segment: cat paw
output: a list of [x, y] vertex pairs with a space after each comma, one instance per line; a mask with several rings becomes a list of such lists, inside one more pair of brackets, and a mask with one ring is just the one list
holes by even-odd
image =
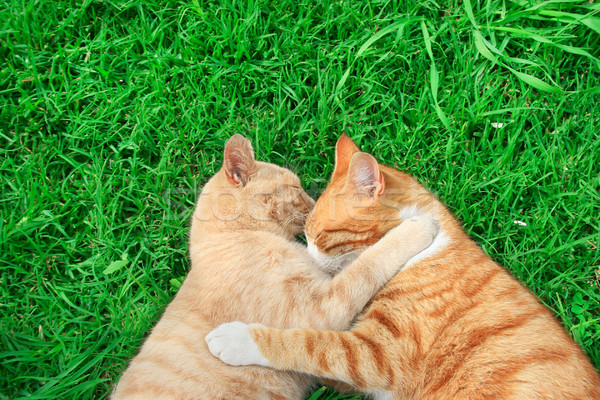
[[419, 252], [425, 249], [432, 244], [438, 232], [438, 222], [428, 215], [422, 214], [413, 215], [403, 220], [403, 221], [400, 225], [389, 232], [390, 240], [397, 242], [404, 243], [404, 250]]
[[236, 366], [251, 365], [255, 365], [268, 366], [268, 361], [260, 352], [258, 347], [252, 338], [249, 329], [249, 325], [236, 321], [222, 324], [207, 334], [205, 340], [211, 353], [218, 358], [227, 364]]
[[419, 232], [420, 236], [423, 236], [424, 238], [433, 240], [436, 236], [438, 232], [439, 228], [439, 221], [435, 220], [431, 216], [424, 214], [419, 214], [411, 217], [404, 221], [403, 224], [414, 225], [415, 232]]

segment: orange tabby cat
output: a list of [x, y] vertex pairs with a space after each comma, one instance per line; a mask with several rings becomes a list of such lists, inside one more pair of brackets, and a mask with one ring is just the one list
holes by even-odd
[[[394, 217], [408, 218], [416, 211], [426, 213], [440, 221], [440, 230], [432, 245], [416, 257], [379, 292], [348, 332], [309, 329], [275, 329], [257, 324], [246, 325], [239, 322], [222, 325], [207, 336], [210, 351], [231, 365], [259, 364], [282, 370], [298, 371], [344, 382], [376, 399], [561, 399], [600, 399], [600, 379], [595, 369], [547, 308], [503, 268], [491, 260], [466, 234], [448, 209], [409, 175], [377, 164], [373, 157], [360, 151], [348, 137], [342, 135], [337, 146], [337, 158], [350, 164], [336, 163], [336, 170], [328, 187], [317, 203], [307, 222], [306, 232], [310, 250], [322, 261], [345, 253], [357, 246], [372, 245], [389, 229], [399, 222]], [[358, 199], [361, 208], [348, 207], [348, 199]]]
[[192, 219], [190, 238], [191, 269], [181, 288], [140, 350], [123, 375], [112, 396], [113, 400], [134, 399], [144, 400], [161, 399], [302, 399], [313, 379], [305, 375], [256, 367], [236, 368], [224, 364], [211, 355], [203, 339], [208, 332], [223, 322], [234, 319], [260, 322], [281, 327], [310, 326], [321, 329], [344, 329], [374, 295], [403, 265], [408, 259], [431, 244], [436, 229], [430, 217], [419, 217], [403, 223], [334, 278], [319, 269], [310, 258], [305, 247], [294, 241], [294, 235], [301, 232], [303, 221], [315, 202], [302, 190], [298, 177], [289, 171], [271, 164], [256, 161], [249, 140], [235, 134], [226, 144], [223, 167], [203, 188]]

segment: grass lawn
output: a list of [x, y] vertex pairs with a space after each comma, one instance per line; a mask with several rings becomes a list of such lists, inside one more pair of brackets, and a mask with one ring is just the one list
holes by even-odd
[[[343, 130], [383, 162], [413, 174], [451, 207], [477, 242], [540, 297], [600, 368], [600, 355], [600, 6], [597, 2], [485, 0], [347, 1], [218, 1], [7, 0], [0, 7], [0, 399], [104, 399], [176, 291], [189, 266], [187, 255], [188, 221], [200, 186], [220, 168], [223, 144], [232, 133], [242, 133], [252, 140], [259, 159], [290, 167], [300, 175], [307, 190], [316, 197], [332, 173], [333, 144]], [[318, 393], [312, 399], [339, 399], [333, 392]]]

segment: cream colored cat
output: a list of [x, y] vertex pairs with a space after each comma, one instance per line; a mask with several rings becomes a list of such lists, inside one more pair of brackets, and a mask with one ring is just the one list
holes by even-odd
[[313, 264], [305, 248], [294, 240], [294, 235], [301, 232], [303, 223], [314, 202], [302, 189], [298, 178], [288, 170], [255, 160], [249, 140], [235, 134], [226, 144], [223, 167], [203, 188], [193, 215], [190, 236], [191, 269], [181, 288], [140, 350], [123, 375], [112, 396], [112, 400], [193, 399], [302, 399], [313, 380], [306, 375], [255, 367], [236, 368], [226, 365], [210, 354], [204, 340], [207, 333], [223, 322], [232, 320], [255, 321], [282, 328], [311, 327], [322, 329], [345, 329], [376, 292], [412, 257], [428, 246], [433, 240], [435, 228], [430, 217], [417, 217], [406, 221], [391, 231], [377, 244], [333, 278]]

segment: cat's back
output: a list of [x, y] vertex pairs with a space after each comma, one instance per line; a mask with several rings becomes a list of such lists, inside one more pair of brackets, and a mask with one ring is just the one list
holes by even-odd
[[273, 235], [256, 232], [250, 232], [246, 234], [208, 235], [190, 244], [192, 267], [180, 289], [123, 375], [112, 397], [113, 400], [132, 399], [148, 400], [159, 399], [300, 399], [307, 389], [308, 379], [288, 372], [275, 371], [257, 367], [234, 367], [224, 364], [209, 353], [204, 337], [221, 323], [232, 320], [253, 321], [258, 320], [280, 325], [284, 316], [276, 310], [280, 303], [265, 300], [282, 290], [278, 268], [282, 268], [286, 257], [303, 259], [302, 248]]
[[112, 397], [115, 400], [136, 400], [171, 399], [175, 400], [210, 399], [300, 399], [305, 389], [306, 383], [299, 378], [283, 372], [274, 372], [258, 367], [231, 367], [221, 362], [209, 353], [204, 338], [214, 325], [202, 320], [197, 320], [195, 314], [178, 311], [178, 304], [174, 300], [169, 307], [123, 375]]
[[[412, 376], [398, 383], [418, 398], [437, 399], [497, 399], [600, 399], [600, 378], [592, 365], [547, 308], [525, 287], [474, 245], [466, 249], [457, 249], [432, 258], [401, 272], [378, 294], [362, 317], [370, 334], [384, 336], [385, 341], [408, 337], [411, 344], [408, 348], [396, 345], [388, 348], [410, 354], [410, 364], [395, 368], [412, 371]], [[393, 364], [394, 355], [390, 355]]]

